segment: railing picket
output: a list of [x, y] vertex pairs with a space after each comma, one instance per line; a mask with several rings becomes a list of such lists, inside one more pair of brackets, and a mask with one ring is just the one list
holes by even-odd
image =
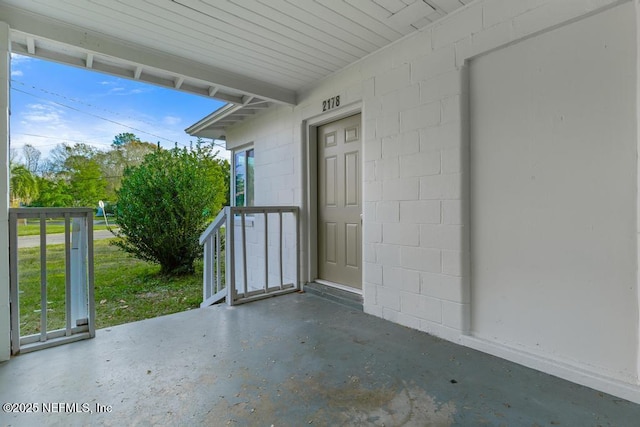
[[235, 220], [234, 218], [235, 212], [229, 208], [225, 208], [227, 212], [226, 223], [225, 266], [227, 290], [227, 304], [231, 306], [234, 305], [236, 296], [237, 295], [235, 281], [235, 229], [234, 231], [235, 224]]
[[47, 251], [46, 236], [46, 217], [44, 213], [40, 213], [40, 218], [40, 281], [41, 303], [40, 336], [40, 341], [43, 342], [47, 340], [47, 278], [46, 255]]
[[243, 273], [243, 291], [245, 297], [248, 293], [248, 279], [247, 274], [246, 239], [246, 215], [243, 211], [241, 214], [242, 242], [242, 251]]
[[66, 322], [66, 330], [65, 332], [66, 336], [71, 336], [72, 323], [71, 308], [72, 303], [71, 298], [72, 293], [71, 288], [71, 250], [70, 227], [70, 217], [69, 213], [64, 213], [65, 227], [65, 268], [65, 296]]
[[199, 243], [204, 246], [203, 290], [203, 301], [200, 306], [203, 307], [216, 303], [225, 296], [220, 291], [224, 288], [221, 276], [222, 260], [220, 259], [222, 242], [222, 234], [221, 230], [225, 227], [225, 223], [228, 219], [226, 207], [217, 215], [215, 219], [200, 236]]
[[284, 265], [283, 258], [283, 225], [282, 218], [283, 212], [278, 210], [279, 218], [279, 265], [280, 281], [279, 286], [282, 291], [284, 285], [283, 270], [283, 263]]
[[209, 297], [216, 294], [218, 291], [217, 264], [216, 263], [217, 252], [216, 233], [209, 237], [208, 241], [209, 249], [209, 257], [206, 259], [210, 262], [210, 267], [208, 270], [210, 283], [209, 288]]
[[220, 258], [221, 248], [221, 231], [220, 229], [215, 233], [216, 251], [216, 260], [215, 258], [216, 266], [216, 293], [222, 290], [223, 286], [222, 287], [221, 274], [221, 262]]
[[207, 239], [204, 244], [204, 255], [203, 253], [204, 261], [204, 267], [203, 278], [204, 282], [203, 287], [203, 301], [206, 301], [209, 297], [211, 293], [210, 286], [211, 276], [210, 253], [209, 255], [210, 247], [210, 241], [211, 240]]
[[264, 223], [265, 221], [264, 229], [265, 227], [264, 236], [264, 240], [265, 262], [265, 268], [264, 285], [263, 289], [265, 294], [268, 293], [268, 263], [269, 259], [268, 254], [268, 214], [266, 210], [264, 213]]
[[87, 231], [86, 237], [87, 241], [87, 253], [84, 259], [87, 264], [88, 282], [88, 324], [90, 337], [95, 337], [95, 288], [94, 290], [95, 282], [95, 273], [93, 259], [94, 259], [93, 220], [93, 210], [87, 215], [85, 217], [85, 223]]
[[10, 294], [11, 330], [11, 350], [12, 354], [17, 354], [20, 350], [20, 322], [18, 272], [18, 246], [17, 225], [18, 217], [16, 213], [12, 212], [9, 214], [10, 220], [9, 228], [10, 236], [9, 244], [10, 264]]

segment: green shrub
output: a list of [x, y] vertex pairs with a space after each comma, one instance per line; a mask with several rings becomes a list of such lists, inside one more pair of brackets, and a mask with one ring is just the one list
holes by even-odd
[[203, 147], [199, 144], [192, 150], [175, 148], [171, 150], [159, 150], [146, 156], [141, 165], [126, 170], [118, 196], [116, 211], [117, 221], [120, 227], [120, 238], [113, 243], [138, 258], [160, 264], [162, 274], [186, 274], [194, 272], [194, 261], [202, 255], [202, 248], [197, 240], [208, 224], [222, 207], [228, 192], [225, 176], [229, 173], [228, 162], [216, 158], [209, 147]]

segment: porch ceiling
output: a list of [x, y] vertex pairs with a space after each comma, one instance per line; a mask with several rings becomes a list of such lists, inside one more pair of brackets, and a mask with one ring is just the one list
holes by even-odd
[[[295, 105], [297, 92], [332, 73], [463, 6], [472, 0], [132, 0], [0, 0], [0, 19], [11, 26], [13, 52], [57, 61], [219, 99], [239, 106], [251, 104], [264, 106], [274, 102]], [[224, 116], [226, 125], [259, 109]]]

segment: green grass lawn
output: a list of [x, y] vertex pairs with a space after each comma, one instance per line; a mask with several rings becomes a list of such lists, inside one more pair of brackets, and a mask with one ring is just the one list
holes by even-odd
[[[159, 275], [159, 266], [133, 258], [118, 248], [109, 244], [110, 239], [94, 241], [95, 292], [96, 310], [96, 328], [102, 328], [187, 310], [198, 307], [202, 299], [202, 262], [196, 264], [196, 273], [190, 276], [168, 277]], [[40, 332], [40, 281], [39, 248], [23, 248], [19, 250], [20, 312], [21, 336]], [[65, 327], [64, 245], [49, 245], [47, 249], [47, 266], [48, 288], [47, 303], [48, 331]]]
[[[39, 223], [29, 223], [25, 225], [18, 225], [18, 236], [25, 236], [40, 235], [40, 227]], [[47, 234], [64, 233], [65, 228], [63, 224], [49, 223], [47, 225]], [[94, 225], [93, 230], [104, 230], [108, 228], [104, 225]]]

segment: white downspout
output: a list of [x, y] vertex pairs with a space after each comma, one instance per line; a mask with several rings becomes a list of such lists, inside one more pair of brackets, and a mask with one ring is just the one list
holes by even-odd
[[8, 24], [0, 21], [0, 361], [8, 360], [10, 356], [10, 320], [9, 297], [9, 227], [8, 220], [9, 198], [9, 112], [10, 64], [10, 41]]

